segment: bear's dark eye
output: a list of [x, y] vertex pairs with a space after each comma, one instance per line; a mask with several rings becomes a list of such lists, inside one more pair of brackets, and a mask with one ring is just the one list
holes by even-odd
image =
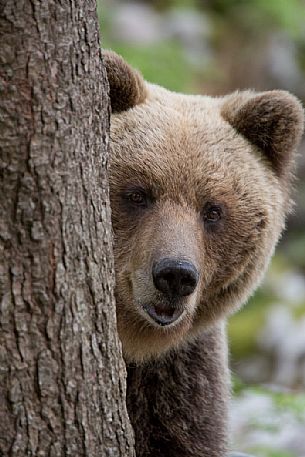
[[140, 208], [144, 208], [148, 207], [149, 204], [151, 199], [145, 190], [136, 188], [137, 189], [131, 189], [125, 192], [124, 191], [123, 197], [126, 202], [133, 207]]
[[219, 221], [222, 217], [222, 208], [218, 205], [207, 203], [204, 208], [203, 213], [203, 218], [205, 222], [209, 224], [213, 224]]
[[146, 201], [146, 197], [143, 192], [137, 191], [132, 191], [128, 196], [128, 197], [131, 202], [142, 206]]

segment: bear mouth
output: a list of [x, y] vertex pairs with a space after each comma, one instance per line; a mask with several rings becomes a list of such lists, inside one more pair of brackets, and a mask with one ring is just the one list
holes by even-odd
[[163, 326], [168, 326], [176, 322], [181, 315], [183, 314], [184, 310], [183, 308], [172, 307], [167, 305], [159, 304], [150, 304], [148, 305], [144, 305], [143, 308], [150, 318], [154, 320], [158, 325]]

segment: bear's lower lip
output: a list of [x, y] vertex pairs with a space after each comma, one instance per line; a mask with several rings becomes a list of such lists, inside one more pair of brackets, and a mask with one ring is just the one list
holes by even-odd
[[183, 313], [184, 309], [165, 306], [163, 305], [144, 305], [143, 308], [150, 317], [158, 324], [162, 326], [167, 326], [175, 322]]

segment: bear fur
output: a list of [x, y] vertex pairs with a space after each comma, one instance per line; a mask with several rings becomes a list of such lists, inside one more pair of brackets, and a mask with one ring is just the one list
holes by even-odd
[[[109, 80], [111, 105], [110, 184], [116, 277], [117, 324], [127, 368], [127, 406], [135, 433], [137, 457], [223, 457], [228, 450], [228, 403], [230, 388], [225, 328], [227, 317], [244, 303], [260, 283], [284, 226], [290, 206], [290, 191], [295, 155], [304, 127], [304, 114], [300, 102], [287, 92], [278, 90], [258, 93], [251, 90], [220, 97], [182, 95], [148, 83], [117, 54], [107, 50], [103, 56]], [[163, 275], [157, 287], [154, 274], [156, 266], [169, 259], [194, 269], [192, 291], [184, 287], [184, 276], [173, 286], [172, 277]], [[165, 287], [171, 285], [170, 293]]]

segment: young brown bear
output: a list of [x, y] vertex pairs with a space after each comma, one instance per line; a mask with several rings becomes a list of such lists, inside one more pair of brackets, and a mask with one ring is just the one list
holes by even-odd
[[135, 432], [137, 457], [223, 457], [227, 451], [227, 406], [230, 387], [228, 370], [225, 328], [226, 317], [242, 305], [260, 282], [282, 230], [289, 207], [289, 190], [296, 148], [300, 140], [304, 122], [302, 107], [296, 98], [284, 91], [257, 92], [240, 92], [221, 98], [181, 95], [148, 83], [119, 56], [107, 51], [104, 57], [109, 80], [112, 110], [111, 134], [110, 188], [115, 240], [116, 291], [118, 327], [128, 371], [127, 406]]

